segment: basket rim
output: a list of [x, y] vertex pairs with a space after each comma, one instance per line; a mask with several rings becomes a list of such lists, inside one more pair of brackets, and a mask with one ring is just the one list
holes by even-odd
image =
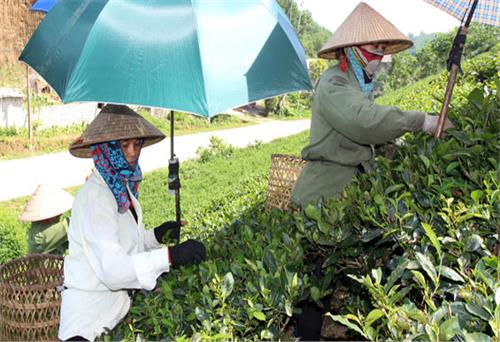
[[[47, 290], [45, 289], [54, 288], [62, 284], [60, 281], [53, 281], [47, 282], [43, 284], [29, 285], [19, 285], [11, 284], [6, 281], [2, 279], [2, 275], [5, 269], [13, 266], [14, 265], [26, 262], [29, 263], [30, 260], [41, 260], [64, 261], [64, 257], [60, 255], [50, 254], [33, 254], [21, 257], [12, 260], [0, 266], [0, 289], [17, 290], [26, 292], [31, 290], [32, 291]], [[63, 268], [60, 269], [63, 271]]]

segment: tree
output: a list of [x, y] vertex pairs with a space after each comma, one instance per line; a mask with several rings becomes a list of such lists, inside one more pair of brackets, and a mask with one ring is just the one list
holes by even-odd
[[[432, 39], [416, 50], [415, 56], [413, 56], [411, 50], [396, 54], [392, 56], [392, 64], [387, 73], [383, 73], [378, 79], [381, 90], [388, 90], [400, 88], [431, 75], [436, 74], [446, 68], [448, 56], [452, 46], [453, 40], [456, 34], [456, 29], [446, 33], [436, 33]], [[492, 26], [472, 23], [467, 38], [463, 53], [462, 60], [469, 59], [493, 48], [500, 38], [500, 29]]]
[[[300, 9], [297, 1], [291, 0], [278, 0], [279, 5], [281, 6], [288, 17], [292, 25], [297, 33], [308, 58], [315, 57], [317, 53], [326, 42], [331, 35], [330, 31], [316, 23], [312, 17], [310, 11]], [[297, 0], [301, 3], [301, 0]]]

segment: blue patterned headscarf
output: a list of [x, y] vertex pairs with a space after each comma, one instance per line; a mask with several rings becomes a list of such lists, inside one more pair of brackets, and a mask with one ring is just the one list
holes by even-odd
[[131, 167], [124, 155], [119, 141], [111, 141], [109, 142], [95, 144], [90, 146], [91, 155], [93, 159], [96, 168], [106, 183], [113, 194], [117, 203], [119, 213], [125, 213], [131, 205], [127, 191], [126, 185], [128, 181], [129, 188], [135, 197], [138, 198], [138, 188], [139, 184], [142, 180], [142, 173], [137, 161], [134, 167]]
[[352, 49], [353, 48], [347, 48], [347, 57], [351, 65], [360, 86], [362, 91], [365, 95], [367, 97], [369, 97], [374, 87], [374, 86], [373, 82], [367, 83], [366, 84], [363, 72], [363, 68], [356, 57]]

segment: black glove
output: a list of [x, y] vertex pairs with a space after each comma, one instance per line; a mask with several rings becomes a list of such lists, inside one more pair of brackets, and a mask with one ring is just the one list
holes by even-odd
[[205, 246], [201, 242], [194, 240], [190, 239], [180, 244], [170, 247], [169, 246], [169, 251], [172, 267], [179, 267], [185, 265], [194, 263], [198, 263], [206, 259], [206, 253]]
[[156, 240], [160, 243], [162, 243], [165, 235], [168, 234], [168, 237], [172, 240], [178, 240], [180, 236], [180, 231], [181, 225], [182, 224], [175, 221], [167, 221], [162, 224], [154, 229], [154, 232]]

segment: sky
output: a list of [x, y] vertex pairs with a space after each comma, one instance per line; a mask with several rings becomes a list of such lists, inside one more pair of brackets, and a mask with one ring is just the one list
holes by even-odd
[[[421, 32], [429, 33], [436, 32], [447, 32], [460, 25], [459, 20], [422, 0], [363, 0], [392, 23], [402, 32], [407, 35], [410, 33], [417, 35]], [[301, 9], [306, 9], [310, 11], [314, 20], [319, 24], [330, 30], [333, 33], [336, 29], [352, 11], [360, 1], [358, 0], [299, 0], [298, 2]]]

